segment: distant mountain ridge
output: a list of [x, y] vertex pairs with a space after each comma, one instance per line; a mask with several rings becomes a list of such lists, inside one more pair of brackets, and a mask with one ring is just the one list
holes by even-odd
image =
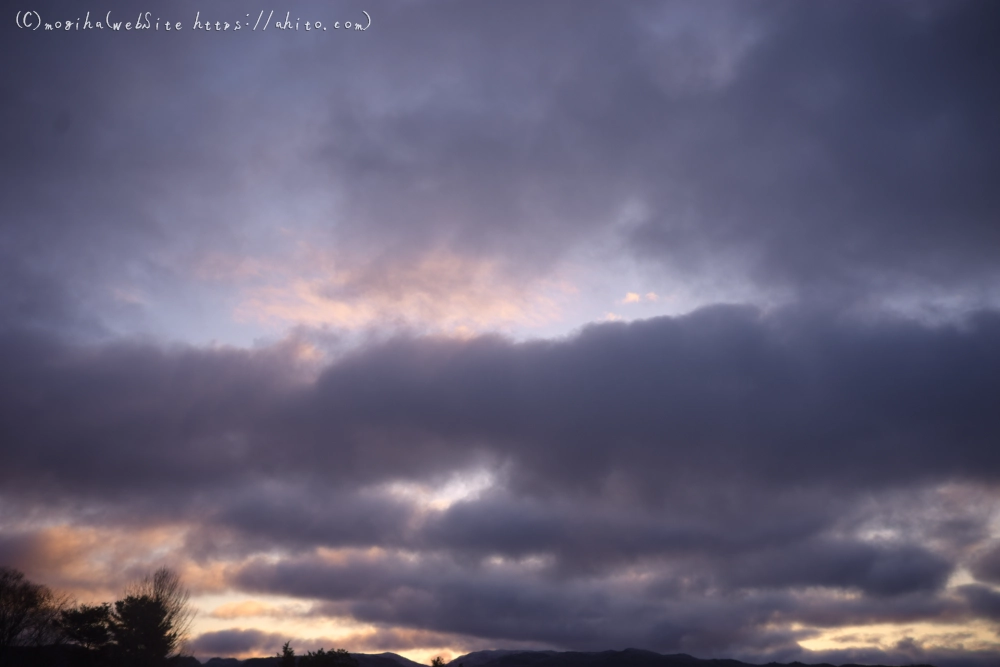
[[427, 666], [408, 659], [403, 656], [390, 652], [385, 652], [378, 654], [358, 654], [352, 653], [351, 655], [357, 659], [359, 663], [359, 667], [427, 667]]
[[463, 655], [450, 661], [448, 665], [456, 667], [460, 664], [466, 667], [479, 667], [494, 661], [499, 658], [515, 654], [527, 653], [550, 654], [557, 654], [557, 651], [538, 651], [494, 649], [496, 650], [482, 650]]
[[378, 654], [353, 654], [351, 655], [360, 656], [362, 655], [370, 657], [386, 657], [406, 665], [418, 665], [423, 663], [418, 663], [393, 652], [385, 652]]
[[[685, 654], [660, 654], [652, 651], [637, 649], [626, 649], [620, 651], [584, 652], [529, 651], [515, 650], [478, 651], [458, 657], [449, 662], [447, 667], [759, 667], [732, 659], [701, 659]], [[807, 666], [799, 662], [784, 664], [771, 662], [767, 667], [885, 667], [847, 664], [836, 666], [825, 663]], [[930, 665], [912, 665], [909, 667], [933, 667]]]
[[[358, 662], [358, 667], [426, 667], [428, 666], [413, 661], [394, 653], [388, 652], [377, 654], [350, 653]], [[230, 658], [214, 657], [201, 664], [207, 667], [277, 667], [280, 661], [279, 657], [264, 657], [241, 660]]]

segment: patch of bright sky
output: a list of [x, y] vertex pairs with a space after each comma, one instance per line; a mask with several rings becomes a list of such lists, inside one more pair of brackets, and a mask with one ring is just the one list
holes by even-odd
[[[465, 338], [479, 334], [500, 333], [518, 341], [562, 337], [572, 334], [587, 324], [609, 321], [629, 321], [667, 315], [678, 316], [713, 303], [760, 303], [747, 295], [718, 290], [701, 295], [687, 286], [609, 275], [580, 269], [581, 288], [573, 285], [558, 295], [557, 316], [529, 317], [531, 321], [519, 323], [508, 318], [492, 321], [479, 319], [474, 324], [460, 324], [461, 312], [444, 327], [433, 321], [410, 320], [403, 323], [412, 331]], [[291, 315], [264, 320], [249, 318], [240, 313], [243, 297], [237, 290], [207, 289], [192, 285], [176, 287], [158, 294], [142, 293], [141, 302], [129, 304], [142, 313], [113, 313], [104, 320], [113, 335], [148, 336], [165, 341], [201, 345], [229, 345], [246, 348], [279, 340], [290, 331], [301, 327], [331, 330], [348, 335], [379, 324], [379, 314], [366, 315], [360, 324], [345, 321], [342, 328], [335, 319], [319, 324], [311, 318]], [[398, 313], [387, 309], [383, 313], [389, 326], [399, 325]], [[540, 302], [553, 303], [548, 293], [537, 293]], [[635, 301], [626, 300], [630, 292], [642, 297]]]
[[959, 566], [951, 574], [946, 585], [946, 588], [955, 588], [970, 584], [989, 585], [982, 582], [978, 582], [966, 568]]
[[1000, 645], [997, 641], [994, 625], [984, 620], [975, 620], [961, 624], [933, 623], [875, 624], [859, 626], [848, 626], [821, 630], [819, 636], [799, 641], [800, 646], [809, 650], [819, 651], [855, 648], [874, 648], [889, 649], [902, 640], [911, 638], [923, 644], [924, 648], [957, 648], [962, 647], [966, 650], [996, 650]]
[[496, 475], [487, 469], [478, 468], [472, 470], [456, 472], [440, 486], [435, 488], [429, 485], [406, 481], [395, 481], [380, 486], [379, 490], [410, 501], [422, 509], [429, 510], [444, 511], [457, 502], [476, 499], [482, 493], [496, 484]]
[[[717, 257], [710, 276], [673, 275], [660, 266], [636, 263], [624, 239], [649, 215], [641, 201], [626, 201], [610, 226], [568, 251], [558, 263], [532, 278], [508, 275], [502, 268], [503, 257], [465, 257], [441, 247], [406, 265], [388, 266], [392, 274], [373, 284], [362, 258], [331, 244], [330, 221], [336, 218], [335, 196], [311, 197], [312, 186], [275, 184], [238, 200], [228, 225], [189, 237], [177, 232], [143, 262], [130, 262], [106, 289], [104, 303], [94, 305], [113, 335], [139, 335], [197, 345], [219, 344], [246, 347], [280, 339], [295, 327], [326, 327], [346, 332], [397, 325], [401, 321], [415, 332], [463, 336], [497, 332], [517, 340], [562, 337], [589, 323], [682, 314], [711, 303], [755, 303], [766, 307], [776, 300], [743, 280], [736, 258]], [[282, 155], [266, 155], [269, 164], [292, 158]]]
[[[745, 280], [749, 260], [733, 254], [716, 258], [710, 271], [679, 273], [662, 264], [637, 262], [624, 240], [649, 214], [641, 202], [626, 202], [611, 225], [569, 252], [544, 274], [523, 280], [503, 274], [493, 261], [436, 252], [414, 265], [397, 269], [398, 294], [365, 284], [364, 264], [349, 266], [322, 244], [330, 241], [321, 223], [333, 216], [334, 199], [310, 203], [303, 199], [290, 210], [269, 202], [278, 199], [278, 188], [249, 208], [240, 206], [240, 228], [206, 240], [211, 247], [228, 240], [238, 247], [230, 254], [202, 250], [181, 238], [157, 254], [144, 269], [131, 269], [107, 287], [104, 304], [95, 304], [111, 335], [137, 335], [196, 345], [229, 345], [248, 348], [280, 340], [295, 328], [326, 328], [346, 333], [405, 325], [411, 332], [464, 337], [496, 332], [518, 340], [565, 337], [592, 323], [681, 315], [715, 303], [753, 304], [766, 309], [792, 302], [792, 290], [764, 289]], [[858, 311], [889, 312], [936, 324], [983, 307], [1000, 304], [1000, 288], [958, 295], [944, 290], [894, 293], [858, 304]], [[345, 294], [329, 296], [324, 291], [343, 288]]]
[[367, 624], [359, 623], [348, 618], [334, 618], [308, 615], [312, 603], [293, 597], [231, 591], [227, 593], [192, 596], [191, 604], [197, 611], [194, 627], [194, 634], [223, 630], [235, 627], [254, 627], [270, 633], [287, 633], [290, 637], [327, 636], [333, 638], [367, 629]]

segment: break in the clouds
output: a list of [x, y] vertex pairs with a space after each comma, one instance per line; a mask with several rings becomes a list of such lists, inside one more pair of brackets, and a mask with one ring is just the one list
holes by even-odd
[[[195, 32], [195, 12], [233, 21], [264, 6], [155, 0], [149, 11], [185, 24], [180, 32], [25, 31], [6, 24], [0, 136], [0, 561], [83, 600], [106, 599], [131, 579], [165, 562], [181, 571], [201, 611], [190, 648], [200, 656], [270, 654], [291, 638], [302, 648], [341, 644], [353, 651], [398, 651], [419, 659], [488, 648], [645, 649], [741, 659], [987, 665], [1000, 657], [1000, 420], [1000, 241], [998, 48], [990, 30], [1000, 17], [993, 3], [706, 2], [299, 2], [291, 14], [328, 23], [372, 16], [369, 31]], [[135, 11], [135, 3], [47, 1], [44, 17]]]

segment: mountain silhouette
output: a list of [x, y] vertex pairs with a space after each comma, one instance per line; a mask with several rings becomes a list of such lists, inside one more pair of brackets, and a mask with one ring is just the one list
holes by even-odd
[[[701, 659], [685, 654], [661, 654], [651, 651], [636, 649], [626, 649], [621, 651], [583, 652], [530, 651], [507, 650], [480, 651], [461, 656], [448, 663], [448, 667], [670, 667], [759, 667], [732, 659]], [[771, 662], [767, 667], [836, 667], [826, 663], [807, 666], [797, 661], [787, 665]], [[840, 667], [862, 667], [857, 665], [841, 665]], [[914, 665], [910, 667], [933, 667], [929, 665]]]

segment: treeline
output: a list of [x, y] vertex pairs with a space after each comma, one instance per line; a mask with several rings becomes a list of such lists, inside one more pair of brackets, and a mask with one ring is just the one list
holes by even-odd
[[[45, 586], [31, 582], [18, 570], [0, 565], [0, 667], [187, 667], [201, 664], [191, 656], [182, 654], [193, 617], [188, 591], [182, 586], [179, 576], [169, 568], [162, 568], [148, 576], [127, 586], [119, 600], [94, 605], [74, 604]], [[358, 667], [358, 661], [344, 649], [309, 651], [298, 657], [287, 641], [276, 657], [279, 667]]]
[[0, 565], [0, 666], [37, 663], [50, 664], [54, 661], [85, 667], [157, 667], [183, 662], [180, 650], [187, 636], [193, 615], [188, 600], [189, 594], [182, 586], [177, 574], [165, 567], [127, 586], [121, 598], [113, 602], [94, 605], [74, 605], [45, 586], [31, 582], [17, 570]]
[[294, 650], [290, 647], [290, 642], [286, 642], [277, 656], [280, 660], [279, 667], [358, 667], [358, 661], [344, 649], [336, 649], [327, 652], [322, 648], [315, 652], [308, 651], [304, 656], [296, 656]]

